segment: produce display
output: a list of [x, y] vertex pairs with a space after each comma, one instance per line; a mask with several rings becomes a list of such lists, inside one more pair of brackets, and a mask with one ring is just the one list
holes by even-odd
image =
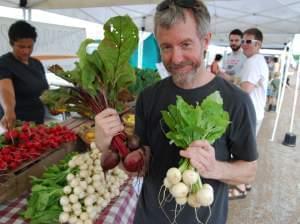
[[90, 145], [91, 143], [95, 141], [95, 127], [93, 127], [90, 125], [82, 125], [79, 129], [77, 133], [78, 135], [86, 144]]
[[127, 136], [132, 136], [134, 133], [135, 119], [135, 115], [132, 113], [128, 113], [124, 114], [121, 118], [124, 125], [124, 132], [125, 132]]
[[113, 198], [119, 195], [120, 191], [120, 187], [124, 184], [128, 177], [121, 169], [115, 168], [105, 173], [100, 165], [101, 154], [92, 142], [90, 151], [82, 154], [71, 154], [64, 159], [60, 164], [50, 167], [43, 175], [42, 179], [33, 178], [33, 182], [32, 193], [30, 197], [27, 209], [23, 214], [24, 219], [30, 220], [30, 223], [49, 224], [59, 223], [80, 224], [92, 224], [97, 218], [99, 214], [109, 203]]
[[[211, 144], [213, 143], [224, 134], [230, 121], [229, 120], [229, 114], [223, 110], [223, 102], [218, 90], [203, 100], [203, 102], [194, 106], [185, 102], [182, 97], [178, 96], [177, 97], [176, 105], [171, 105], [168, 107], [168, 111], [162, 111], [163, 121], [165, 122], [169, 129], [165, 136], [170, 140], [170, 144], [174, 144], [181, 149], [186, 149], [194, 140], [206, 140]], [[197, 212], [197, 208], [204, 206], [209, 206], [213, 203], [214, 197], [213, 187], [208, 184], [202, 183], [201, 178], [197, 170], [191, 164], [188, 158], [182, 158], [179, 163], [179, 168], [173, 167], [168, 170], [159, 195], [158, 196], [161, 209], [163, 209], [164, 204], [169, 202], [169, 198], [165, 197], [167, 189], [175, 200], [177, 205], [174, 211], [174, 223], [181, 210], [183, 205], [187, 204], [193, 208], [195, 208], [195, 217], [199, 223], [203, 223], [198, 219]]]
[[58, 219], [62, 209], [59, 203], [60, 198], [63, 194], [63, 188], [67, 183], [66, 178], [68, 174], [78, 172], [78, 169], [74, 168], [69, 168], [68, 165], [69, 160], [75, 155], [71, 153], [65, 156], [65, 158], [56, 165], [53, 165], [46, 170], [43, 174], [41, 178], [32, 177], [32, 185], [31, 194], [28, 200], [27, 209], [21, 214], [24, 219], [28, 221], [32, 224], [53, 224], [58, 223]]
[[55, 149], [59, 148], [61, 144], [74, 141], [77, 139], [76, 134], [67, 128], [67, 127], [56, 124], [51, 126], [43, 125], [35, 125], [32, 123], [25, 122], [20, 126], [15, 128], [8, 131], [3, 135], [1, 139], [0, 158], [0, 169], [2, 172], [16, 169], [20, 166], [25, 162], [32, 160], [40, 156], [46, 151]]

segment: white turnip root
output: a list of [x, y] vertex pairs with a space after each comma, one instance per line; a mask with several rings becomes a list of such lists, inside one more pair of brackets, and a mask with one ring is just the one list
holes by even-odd
[[193, 170], [189, 169], [187, 170], [185, 170], [182, 175], [182, 179], [185, 184], [189, 186], [191, 186], [191, 185], [196, 183], [197, 182], [199, 178], [199, 174]]
[[186, 197], [189, 191], [189, 188], [184, 183], [180, 182], [176, 184], [171, 187], [170, 192], [174, 198], [179, 198]]
[[174, 167], [170, 168], [167, 172], [167, 173], [166, 177], [169, 183], [173, 185], [179, 183], [181, 179], [181, 174], [180, 170]]
[[196, 196], [198, 200], [201, 204], [203, 206], [210, 206], [212, 203], [214, 199], [214, 195], [213, 190], [211, 186], [207, 184], [204, 184], [200, 190], [196, 193]]
[[189, 194], [188, 197], [187, 201], [188, 205], [194, 208], [200, 208], [201, 204], [197, 197], [197, 194], [195, 193], [191, 193], [193, 194]]

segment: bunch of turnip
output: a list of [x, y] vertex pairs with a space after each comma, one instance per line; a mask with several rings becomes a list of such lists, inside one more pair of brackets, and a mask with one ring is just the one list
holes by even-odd
[[[208, 184], [202, 184], [201, 178], [196, 170], [191, 166], [189, 168], [185, 169], [173, 167], [168, 170], [163, 184], [164, 190], [168, 189], [170, 193], [173, 197], [178, 205], [185, 205], [186, 203], [190, 206], [194, 208], [199, 208], [202, 206], [210, 206], [214, 199], [214, 192], [212, 186]], [[159, 203], [162, 204], [165, 198], [163, 198]]]
[[68, 185], [63, 188], [64, 194], [59, 200], [63, 210], [59, 217], [59, 223], [82, 224], [92, 224], [102, 210], [107, 206], [111, 199], [119, 195], [120, 191], [119, 192], [120, 187], [128, 177], [121, 169], [117, 168], [108, 171], [104, 174], [103, 170], [100, 164], [101, 154], [92, 142], [90, 151], [86, 153], [74, 156], [69, 162], [69, 167], [78, 167], [80, 171], [76, 174], [68, 174], [67, 179]]
[[[204, 99], [201, 104], [197, 101], [195, 105], [187, 102], [180, 96], [176, 96], [176, 105], [169, 105], [167, 109], [161, 112], [163, 119], [169, 130], [167, 132], [163, 131], [170, 143], [175, 145], [178, 149], [183, 150], [188, 148], [194, 141], [201, 140], [205, 140], [211, 144], [212, 144], [224, 134], [229, 124], [230, 124], [228, 112], [224, 111], [223, 106], [223, 101], [219, 91], [215, 91]], [[194, 167], [190, 163], [189, 159], [185, 158], [182, 158], [179, 163], [179, 168], [170, 168], [167, 173], [159, 195], [159, 200], [160, 206], [163, 210], [164, 203], [169, 201], [165, 195], [167, 190], [169, 191], [171, 196], [175, 199], [176, 203], [174, 223], [176, 222], [177, 210], [177, 205], [181, 206], [179, 212], [186, 203], [193, 208], [195, 208], [195, 217], [199, 223], [203, 223], [198, 218], [197, 213], [197, 209], [203, 206], [208, 207], [210, 212], [210, 206], [214, 200], [214, 192], [212, 187], [208, 184], [202, 184], [200, 176]], [[209, 219], [208, 217], [206, 223]]]
[[[170, 194], [175, 200], [176, 204], [174, 220], [175, 221], [180, 212], [187, 203], [190, 206], [195, 209], [195, 215], [196, 219], [199, 223], [203, 223], [199, 219], [197, 213], [197, 209], [203, 206], [209, 206], [213, 203], [214, 199], [214, 192], [212, 186], [208, 184], [202, 184], [202, 182], [199, 174], [193, 166], [189, 163], [188, 159], [184, 159], [182, 163], [179, 168], [173, 167], [168, 170], [164, 179], [162, 187], [159, 193], [159, 203], [162, 210], [164, 205], [164, 204], [170, 200], [166, 196], [166, 191], [168, 190]], [[180, 205], [179, 209], [176, 207]]]

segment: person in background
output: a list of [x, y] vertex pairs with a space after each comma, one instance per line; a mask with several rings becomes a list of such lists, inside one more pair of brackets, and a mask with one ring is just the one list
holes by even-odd
[[264, 56], [259, 53], [263, 40], [263, 34], [258, 28], [252, 28], [245, 31], [242, 43], [243, 52], [247, 58], [245, 62], [241, 71], [241, 89], [248, 93], [250, 96], [254, 106], [256, 114], [256, 136], [260, 129], [264, 116], [264, 109], [266, 104], [268, 79], [269, 73], [268, 66], [264, 57]]
[[45, 72], [41, 62], [31, 57], [33, 49], [37, 36], [35, 28], [25, 21], [18, 21], [10, 26], [8, 33], [10, 44], [12, 48], [12, 51], [1, 56], [0, 59], [0, 111], [1, 125], [10, 130], [14, 125], [15, 120], [28, 121], [32, 121], [38, 123], [44, 123], [44, 106], [39, 98], [44, 90], [48, 89], [48, 84], [45, 76]]
[[269, 80], [273, 79], [275, 74], [276, 73], [280, 72], [280, 65], [277, 57], [271, 57], [267, 59], [269, 60], [268, 61], [267, 63], [269, 71]]
[[242, 66], [246, 59], [246, 56], [243, 54], [241, 46], [241, 41], [243, 37], [243, 35], [242, 31], [238, 29], [235, 29], [230, 32], [229, 37], [230, 47], [232, 51], [233, 52], [231, 52], [225, 56], [223, 64], [224, 73], [222, 73], [223, 78], [224, 78], [229, 81], [233, 82], [237, 84], [238, 81], [237, 81], [240, 77], [240, 72], [242, 68]]
[[[240, 85], [241, 89], [250, 95], [253, 104], [255, 109], [256, 115], [256, 137], [260, 129], [264, 116], [265, 107], [267, 98], [267, 93], [268, 79], [269, 73], [268, 66], [264, 57], [264, 56], [259, 53], [263, 40], [263, 34], [259, 29], [255, 28], [251, 28], [246, 30], [243, 35], [242, 46], [243, 52], [247, 58], [242, 68], [241, 73], [241, 81]], [[244, 198], [251, 189], [252, 188], [250, 184], [242, 184], [240, 185], [235, 185], [229, 192], [229, 198], [232, 199]]]
[[[197, 211], [198, 221], [195, 216], [195, 209], [187, 205], [183, 207], [176, 219], [177, 224], [197, 224], [200, 219], [203, 223], [214, 224], [226, 223], [228, 210], [228, 184], [250, 183], [254, 180], [256, 172], [258, 155], [256, 150], [255, 129], [255, 112], [249, 95], [230, 83], [206, 70], [203, 55], [211, 40], [210, 25], [210, 15], [202, 0], [182, 1], [175, 1], [165, 0], [157, 6], [154, 21], [154, 31], [160, 50], [162, 61], [171, 76], [160, 81], [141, 92], [136, 103], [136, 120], [135, 132], [140, 138], [143, 145], [150, 150], [151, 155], [148, 162], [149, 166], [144, 179], [142, 188], [135, 213], [134, 224], [172, 223], [175, 213], [175, 201], [171, 200], [162, 209], [159, 204], [158, 197], [167, 170], [172, 167], [177, 167], [181, 157], [188, 158], [199, 173], [204, 183], [210, 183], [214, 191], [214, 201], [210, 209], [206, 207], [200, 207]], [[223, 98], [224, 110], [228, 111], [231, 123], [222, 137], [211, 146], [206, 140], [197, 140], [191, 143], [187, 149], [182, 150], [170, 144], [161, 127], [162, 116], [161, 111], [166, 110], [170, 104], [175, 104], [177, 95], [181, 96], [190, 104], [201, 103], [204, 98], [217, 90]], [[109, 107], [95, 117], [96, 141], [97, 147], [103, 151], [108, 150], [113, 137], [124, 129], [118, 113]]]
[[210, 67], [211, 68], [211, 72], [216, 75], [219, 75], [220, 73], [221, 72], [219, 63], [221, 62], [223, 56], [220, 54], [216, 54], [215, 58], [213, 62]]
[[268, 111], [270, 111], [275, 112], [276, 110], [277, 100], [279, 92], [280, 80], [280, 74], [279, 72], [275, 72], [274, 74], [274, 78], [269, 81], [268, 88], [272, 89], [271, 90], [271, 93], [268, 99], [268, 104], [267, 102], [268, 107]]

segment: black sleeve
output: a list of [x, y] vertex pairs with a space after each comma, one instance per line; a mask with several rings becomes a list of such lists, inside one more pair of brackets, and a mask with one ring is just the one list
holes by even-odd
[[6, 64], [3, 60], [0, 60], [0, 80], [8, 78], [8, 79], [12, 79], [12, 75], [8, 68]]
[[245, 95], [238, 106], [234, 113], [233, 113], [231, 126], [230, 129], [230, 141], [231, 145], [230, 147], [232, 156], [234, 160], [239, 160], [252, 161], [257, 160], [258, 156], [256, 141], [256, 116], [253, 104], [249, 96]]

